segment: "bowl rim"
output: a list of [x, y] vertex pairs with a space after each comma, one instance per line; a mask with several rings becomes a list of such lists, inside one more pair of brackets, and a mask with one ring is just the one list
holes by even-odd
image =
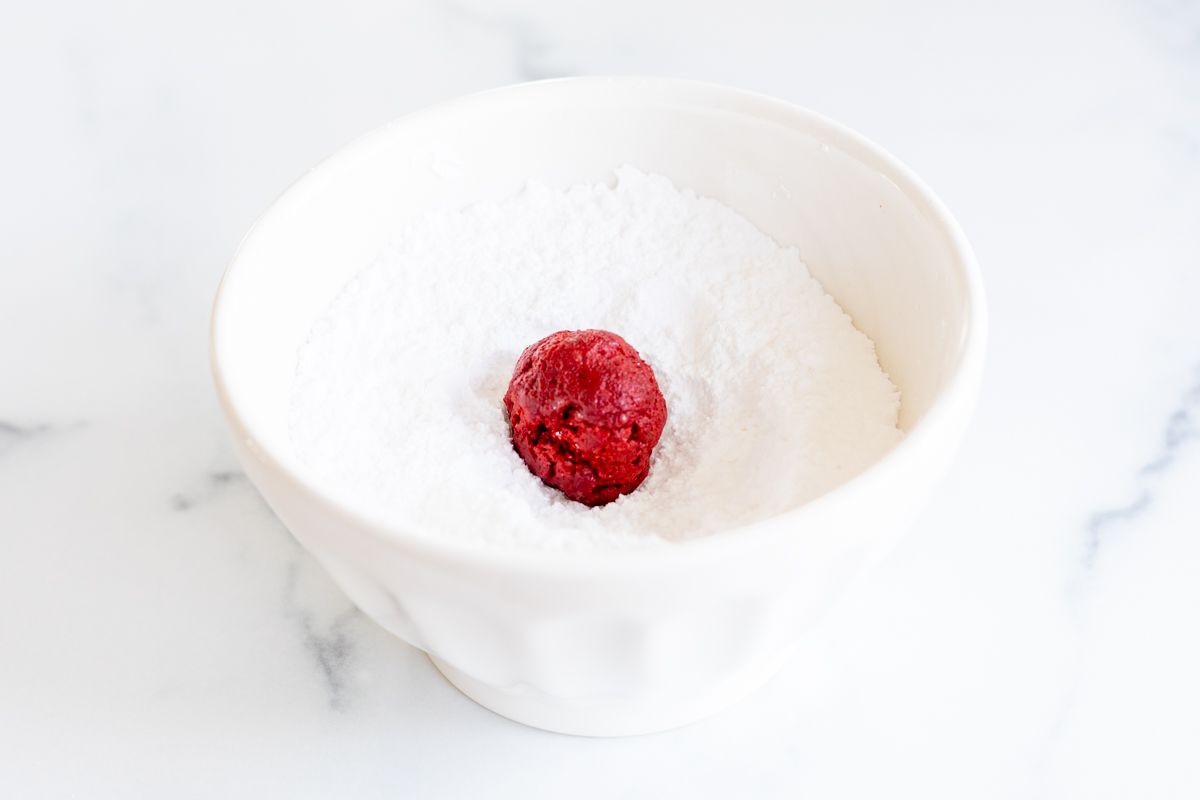
[[[209, 334], [210, 365], [218, 399], [233, 435], [268, 469], [283, 478], [290, 487], [335, 516], [413, 554], [439, 560], [520, 571], [570, 573], [616, 570], [626, 572], [698, 560], [713, 562], [769, 546], [783, 536], [800, 535], [795, 524], [835, 511], [838, 505], [904, 469], [911, 457], [944, 428], [956, 409], [974, 405], [981, 381], [987, 334], [987, 310], [982, 276], [968, 239], [947, 207], [909, 167], [876, 143], [847, 126], [801, 106], [764, 94], [710, 82], [673, 78], [633, 76], [590, 76], [556, 78], [513, 84], [472, 93], [409, 112], [350, 141], [298, 178], [272, 201], [244, 235], [224, 271], [213, 302]], [[558, 549], [501, 545], [486, 541], [424, 533], [397, 525], [331, 495], [258, 440], [232, 398], [223, 369], [218, 335], [229, 279], [264, 220], [310, 182], [347, 161], [396, 128], [432, 115], [508, 94], [517, 95], [576, 86], [594, 87], [602, 84], [620, 90], [676, 91], [693, 95], [704, 92], [714, 101], [736, 102], [803, 123], [830, 136], [847, 155], [877, 170], [897, 187], [942, 230], [965, 287], [965, 330], [951, 375], [924, 414], [894, 447], [858, 474], [804, 504], [752, 522], [699, 537], [644, 547]]]

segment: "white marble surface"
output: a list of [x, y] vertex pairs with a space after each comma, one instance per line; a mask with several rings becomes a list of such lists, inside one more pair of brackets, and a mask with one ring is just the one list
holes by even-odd
[[[606, 2], [575, 9], [565, 2], [166, 3], [8, 3], [0, 34], [0, 648], [0, 795], [7, 797], [650, 797], [1193, 798], [1200, 795], [1200, 5], [1179, 0], [983, 4]], [[525, 729], [478, 708], [444, 683], [421, 655], [363, 619], [291, 540], [236, 470], [205, 364], [207, 310], [222, 267], [249, 223], [292, 178], [356, 134], [427, 102], [486, 87], [548, 75], [631, 72], [688, 76], [763, 90], [823, 111], [865, 132], [914, 166], [956, 211], [976, 246], [989, 286], [994, 328], [983, 402], [955, 472], [902, 547], [853, 591], [773, 683], [731, 712], [681, 731], [633, 740], [582, 740]]]

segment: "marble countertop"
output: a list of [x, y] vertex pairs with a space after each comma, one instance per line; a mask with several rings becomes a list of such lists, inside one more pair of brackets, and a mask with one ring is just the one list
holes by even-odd
[[[0, 249], [4, 281], [0, 307], [0, 793], [7, 797], [577, 797], [1193, 798], [1200, 795], [1200, 88], [1200, 6], [1176, 0], [982, 4], [616, 2], [576, 6], [551, 0], [181, 4], [67, 1], [13, 6], [0, 30]], [[559, 74], [657, 73], [711, 80], [775, 94], [847, 122], [905, 159], [941, 194], [971, 236], [987, 279], [993, 318], [990, 357], [980, 410], [952, 476], [901, 547], [856, 587], [769, 685], [729, 713], [679, 731], [638, 739], [588, 740], [537, 732], [492, 715], [449, 688], [423, 656], [359, 615], [282, 528], [237, 469], [209, 381], [205, 327], [215, 285], [242, 232], [291, 180], [356, 134], [426, 103], [482, 88]]]

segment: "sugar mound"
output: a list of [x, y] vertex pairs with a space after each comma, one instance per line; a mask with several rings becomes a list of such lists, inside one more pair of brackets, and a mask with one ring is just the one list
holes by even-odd
[[[878, 364], [873, 344], [809, 274], [796, 249], [781, 246], [736, 212], [716, 201], [675, 187], [670, 180], [626, 166], [616, 170], [616, 185], [578, 185], [561, 192], [533, 182], [513, 198], [399, 223], [395, 240], [337, 295], [300, 350], [289, 423], [296, 452], [338, 496], [409, 531], [507, 546], [576, 549], [654, 546], [735, 528], [803, 504], [859, 473], [898, 442], [899, 393]], [[622, 335], [654, 368], [670, 414], [648, 478], [637, 491], [605, 506], [592, 509], [568, 500], [530, 474], [511, 446], [501, 400], [521, 349], [559, 329], [606, 329]]]

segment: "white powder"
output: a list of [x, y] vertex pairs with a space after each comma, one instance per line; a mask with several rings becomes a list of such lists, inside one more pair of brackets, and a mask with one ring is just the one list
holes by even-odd
[[[343, 497], [410, 530], [506, 545], [549, 548], [636, 547], [701, 536], [743, 525], [800, 505], [854, 476], [897, 443], [898, 392], [878, 364], [872, 343], [809, 274], [796, 249], [782, 247], [743, 217], [716, 201], [677, 189], [668, 179], [625, 167], [616, 170], [616, 186], [580, 185], [561, 192], [535, 183], [506, 201], [404, 222], [391, 245], [349, 283], [314, 326], [300, 354], [292, 398], [291, 433], [297, 452]], [[638, 490], [604, 507], [588, 508], [568, 500], [530, 474], [510, 443], [501, 400], [521, 349], [559, 329], [608, 329], [627, 339], [654, 368], [670, 414], [648, 478]]]

